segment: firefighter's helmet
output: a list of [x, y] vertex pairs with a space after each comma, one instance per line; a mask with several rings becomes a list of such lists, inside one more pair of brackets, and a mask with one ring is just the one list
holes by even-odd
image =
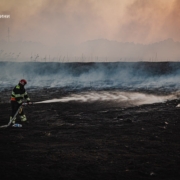
[[21, 79], [19, 82], [20, 84], [25, 85], [27, 84], [27, 81], [25, 79]]

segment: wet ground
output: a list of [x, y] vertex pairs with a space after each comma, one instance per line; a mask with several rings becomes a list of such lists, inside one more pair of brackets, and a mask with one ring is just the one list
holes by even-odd
[[[116, 104], [105, 102], [84, 103], [76, 102], [41, 104], [35, 104], [24, 107], [24, 109], [29, 121], [28, 125], [23, 124], [23, 128], [15, 128], [11, 127], [0, 129], [0, 180], [11, 179], [42, 180], [46, 179], [83, 180], [87, 179], [118, 180], [131, 180], [136, 179], [140, 180], [161, 179], [176, 180], [180, 178], [180, 109], [176, 107], [180, 100], [174, 100], [164, 103], [158, 103], [133, 107], [125, 108], [120, 107]], [[49, 90], [33, 91], [29, 93], [32, 100], [37, 101], [46, 100], [63, 96], [65, 92], [55, 89]], [[0, 125], [7, 124], [11, 110], [10, 105], [7, 101], [10, 91], [1, 92], [0, 113]]]

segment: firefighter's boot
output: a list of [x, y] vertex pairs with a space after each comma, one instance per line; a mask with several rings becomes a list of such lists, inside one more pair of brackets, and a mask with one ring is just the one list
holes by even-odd
[[12, 119], [12, 116], [10, 116], [10, 121], [13, 121], [10, 123], [15, 124], [16, 120], [16, 118]]
[[26, 115], [22, 115], [20, 116], [21, 122], [26, 122], [27, 120]]

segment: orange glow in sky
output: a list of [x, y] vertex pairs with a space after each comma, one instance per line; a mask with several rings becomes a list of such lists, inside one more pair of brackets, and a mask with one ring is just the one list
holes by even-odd
[[11, 15], [9, 19], [0, 18], [0, 40], [6, 40], [8, 26], [9, 28], [12, 42], [20, 40], [25, 41], [36, 41], [52, 45], [61, 44], [74, 44], [83, 42], [89, 40], [103, 38], [116, 41], [141, 43], [145, 44], [163, 40], [168, 38], [172, 38], [176, 41], [180, 41], [180, 34], [179, 36], [180, 28], [180, 0], [98, 0], [25, 0], [18, 0], [14, 1], [10, 0], [1, 0], [0, 14], [6, 14]]

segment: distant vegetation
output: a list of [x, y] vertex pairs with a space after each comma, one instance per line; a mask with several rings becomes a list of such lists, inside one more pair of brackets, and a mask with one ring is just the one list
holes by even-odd
[[127, 42], [123, 42], [111, 41], [104, 39], [100, 39], [96, 40], [93, 40], [85, 42], [76, 46], [65, 46], [61, 45], [53, 47], [49, 47], [37, 42], [10, 42], [0, 41], [0, 61], [20, 61], [43, 62], [110, 62], [114, 61], [118, 62], [124, 61], [122, 62], [145, 61], [155, 62], [162, 61], [180, 61], [180, 42], [175, 42], [171, 39], [169, 39], [159, 42], [151, 44], [138, 44]]

